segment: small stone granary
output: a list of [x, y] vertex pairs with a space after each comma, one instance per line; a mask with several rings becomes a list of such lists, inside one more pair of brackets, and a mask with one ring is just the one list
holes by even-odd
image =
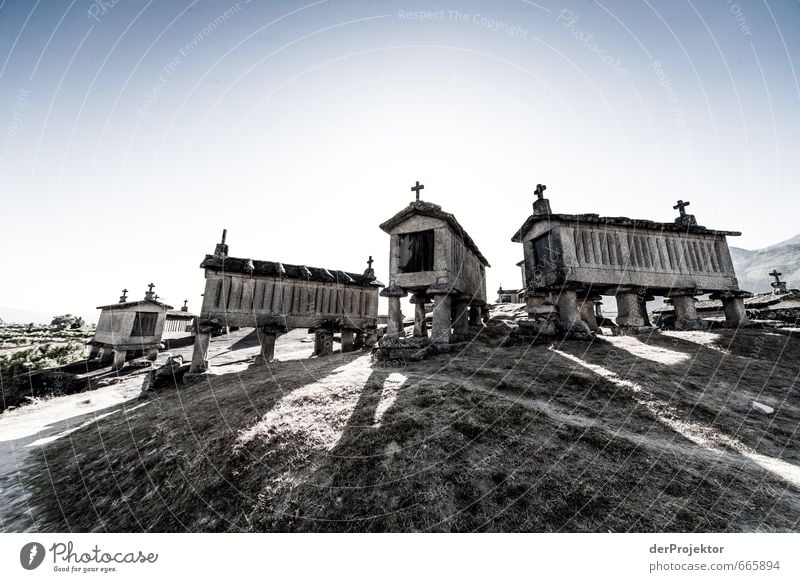
[[538, 185], [532, 213], [511, 240], [523, 244], [530, 333], [559, 333], [585, 338], [598, 328], [596, 305], [602, 294], [616, 297], [620, 333], [629, 333], [650, 326], [645, 303], [659, 296], [670, 297], [675, 309], [675, 328], [680, 329], [705, 328], [695, 309], [695, 296], [710, 293], [723, 304], [727, 324], [733, 326], [747, 325], [748, 321], [743, 301], [752, 294], [739, 290], [726, 238], [742, 233], [709, 229], [698, 225], [695, 217], [686, 213], [685, 208], [690, 203], [681, 201], [674, 207], [680, 214], [672, 224], [619, 217], [602, 217], [596, 214], [553, 214], [544, 195], [545, 185]]
[[315, 355], [331, 354], [334, 332], [341, 332], [341, 349], [345, 352], [376, 342], [378, 291], [383, 285], [375, 279], [371, 256], [368, 267], [363, 274], [229, 256], [225, 230], [221, 243], [217, 244], [214, 255], [207, 255], [200, 266], [205, 269], [206, 285], [201, 313], [197, 320], [195, 342], [191, 372], [198, 373], [207, 369], [207, 352], [211, 334], [227, 327], [253, 327], [258, 329], [261, 345], [261, 362], [273, 360], [276, 336], [297, 328], [307, 328], [315, 332]]
[[501, 286], [497, 292], [497, 303], [516, 304], [525, 302], [525, 289], [505, 289]]
[[114, 369], [121, 369], [127, 360], [142, 355], [153, 361], [157, 358], [167, 315], [173, 307], [157, 300], [158, 296], [153, 293], [154, 286], [151, 282], [143, 300], [128, 302], [126, 288], [118, 303], [98, 307], [101, 311], [94, 338], [88, 342], [90, 359], [100, 358], [105, 361], [111, 361]]
[[[776, 280], [770, 284], [774, 287], [772, 292], [754, 294], [750, 297], [744, 299], [744, 304], [749, 319], [759, 321], [773, 321], [787, 323], [794, 326], [800, 323], [800, 289], [788, 289], [786, 283], [780, 279], [781, 273], [774, 270], [768, 274]], [[695, 307], [699, 317], [709, 321], [717, 321], [724, 320], [725, 316], [724, 306], [719, 298], [709, 298], [696, 302]], [[674, 308], [668, 301], [664, 307], [653, 312], [661, 322], [669, 322], [674, 316]]]
[[190, 337], [194, 331], [194, 321], [196, 315], [188, 311], [188, 300], [185, 300], [183, 306], [178, 310], [171, 310], [167, 312], [164, 330], [162, 339], [167, 340], [172, 340]]
[[[425, 187], [418, 183], [410, 189], [416, 193], [416, 199], [379, 227], [390, 235], [390, 284], [380, 294], [389, 299], [389, 317], [385, 336], [381, 341], [381, 348], [396, 350], [410, 350], [416, 352], [432, 344], [443, 345], [466, 338], [470, 324], [479, 325], [488, 312], [485, 275], [489, 264], [473, 241], [453, 215], [445, 212], [438, 205], [419, 200], [419, 191]], [[400, 299], [409, 295], [415, 307], [413, 341], [403, 340], [403, 319]], [[426, 322], [426, 304], [433, 303], [431, 333], [429, 337]]]

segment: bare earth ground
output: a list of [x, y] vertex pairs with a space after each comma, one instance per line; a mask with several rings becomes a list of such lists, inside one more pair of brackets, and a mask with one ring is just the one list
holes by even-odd
[[[600, 337], [593, 341], [496, 347], [501, 321], [451, 354], [396, 368], [378, 367], [365, 352], [251, 365], [257, 349], [244, 338], [236, 350], [229, 336], [212, 341], [213, 374], [198, 384], [165, 390], [148, 400], [130, 401], [104, 409], [96, 421], [47, 443], [27, 448], [25, 465], [16, 477], [18, 499], [25, 497], [30, 530], [47, 531], [800, 531], [800, 393], [800, 339], [761, 330], [653, 333], [648, 337]], [[306, 358], [312, 346], [300, 335], [279, 339], [277, 358]], [[4, 516], [5, 529], [18, 531], [19, 516]], [[776, 410], [769, 415], [752, 408], [755, 400]]]

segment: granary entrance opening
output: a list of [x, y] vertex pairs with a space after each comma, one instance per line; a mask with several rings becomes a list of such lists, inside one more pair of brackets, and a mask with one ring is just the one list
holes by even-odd
[[142, 312], [137, 312], [135, 316], [133, 327], [131, 335], [137, 337], [146, 337], [155, 335], [156, 324], [158, 319], [158, 313]]
[[403, 273], [410, 273], [428, 271], [432, 271], [434, 262], [434, 230], [423, 231], [399, 234], [399, 271]]
[[531, 254], [534, 260], [534, 272], [550, 272], [556, 269], [557, 263], [559, 259], [557, 249], [553, 239], [552, 233], [549, 232], [534, 239], [529, 242], [532, 250]]

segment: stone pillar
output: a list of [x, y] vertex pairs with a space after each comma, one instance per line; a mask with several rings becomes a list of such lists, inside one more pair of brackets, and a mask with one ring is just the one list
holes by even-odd
[[400, 299], [407, 296], [408, 293], [403, 289], [392, 282], [389, 286], [385, 288], [380, 292], [380, 296], [387, 297], [389, 301], [388, 323], [386, 329], [386, 335], [395, 337], [404, 335], [403, 321], [403, 317], [400, 305]]
[[644, 325], [649, 327], [651, 324], [647, 308], [647, 302], [653, 300], [653, 297], [645, 296], [639, 296], [639, 301], [640, 315], [644, 321]]
[[345, 353], [354, 351], [354, 338], [355, 332], [351, 329], [343, 328], [341, 332], [341, 349], [342, 353]]
[[211, 333], [204, 333], [196, 332], [191, 365], [190, 368], [190, 372], [195, 373], [201, 373], [206, 371], [208, 367], [207, 355], [211, 337]]
[[274, 360], [275, 346], [277, 338], [277, 333], [272, 330], [261, 329], [263, 330], [259, 330], [260, 348], [260, 353], [256, 360], [256, 364], [264, 364]]
[[157, 347], [153, 347], [149, 348], [146, 354], [146, 359], [151, 360], [149, 361], [154, 361], [158, 358], [159, 348]]
[[632, 290], [621, 290], [616, 293], [616, 299], [618, 315], [615, 322], [622, 327], [641, 327], [645, 326], [645, 321], [641, 314], [641, 308], [639, 302], [640, 295], [636, 292]]
[[314, 355], [321, 356], [333, 354], [333, 332], [327, 329], [319, 328], [315, 330], [315, 348]]
[[562, 289], [559, 294], [556, 301], [558, 312], [558, 326], [560, 330], [566, 334], [583, 333], [589, 333], [588, 327], [582, 321], [577, 299], [577, 292], [569, 289]]
[[113, 360], [114, 355], [113, 348], [105, 346], [101, 348], [100, 353], [100, 359], [101, 363], [105, 365], [110, 364]]
[[91, 360], [99, 357], [101, 350], [101, 346], [94, 344], [89, 344], [88, 349], [87, 360]]
[[415, 306], [415, 313], [413, 335], [415, 337], [428, 337], [428, 333], [426, 319], [426, 311], [425, 306], [429, 301], [426, 296], [419, 294], [415, 294], [411, 299], [412, 304]]
[[469, 332], [469, 299], [465, 297], [462, 297], [455, 300], [455, 318], [453, 322], [453, 335], [462, 340], [468, 336]]
[[127, 350], [118, 349], [114, 349], [113, 354], [113, 358], [112, 369], [117, 370], [121, 369], [124, 365], [126, 361], [127, 354]]
[[599, 326], [595, 310], [595, 299], [592, 297], [584, 297], [579, 304], [580, 319], [588, 326], [591, 331], [599, 331]]
[[401, 335], [404, 333], [403, 322], [403, 317], [400, 302], [400, 297], [389, 297], [388, 321], [386, 331], [387, 335]]
[[482, 326], [481, 315], [481, 307], [473, 305], [474, 306], [470, 306], [469, 313], [469, 326]]
[[727, 291], [714, 293], [709, 297], [713, 300], [721, 300], [725, 314], [727, 327], [740, 327], [750, 325], [750, 321], [747, 315], [744, 300], [746, 298], [752, 297], [752, 293], [744, 291]]
[[697, 312], [694, 304], [695, 301], [692, 295], [684, 295], [682, 296], [672, 296], [676, 320], [697, 320]]
[[436, 294], [434, 300], [432, 330], [432, 341], [439, 343], [450, 343], [451, 317], [451, 297], [447, 294]]
[[723, 307], [726, 318], [726, 323], [730, 326], [735, 327], [746, 326], [750, 324], [750, 323], [746, 310], [743, 297], [728, 297], [722, 299]]
[[365, 345], [365, 332], [362, 330], [358, 330], [355, 334], [354, 342], [353, 346], [355, 350], [361, 350]]

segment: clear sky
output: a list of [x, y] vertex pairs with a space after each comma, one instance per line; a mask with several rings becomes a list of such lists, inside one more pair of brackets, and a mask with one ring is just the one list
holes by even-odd
[[409, 188], [417, 179], [426, 184], [421, 196], [455, 214], [491, 263], [488, 286], [491, 298], [497, 286], [518, 287], [522, 248], [509, 240], [530, 212], [535, 184], [545, 182], [553, 210], [672, 220], [676, 199], [691, 200], [690, 209], [705, 226], [743, 231], [733, 245], [758, 249], [798, 234], [800, 166], [800, 1], [699, 0], [585, 1], [283, 1], [0, 0], [0, 192], [2, 225], [0, 306], [52, 314], [71, 312], [96, 320], [95, 306], [116, 301], [123, 286], [137, 299], [151, 281], [165, 301], [199, 310], [204, 278], [198, 265], [227, 227], [231, 255], [361, 272], [371, 253], [379, 279], [387, 279], [388, 236], [377, 227], [414, 198]]

